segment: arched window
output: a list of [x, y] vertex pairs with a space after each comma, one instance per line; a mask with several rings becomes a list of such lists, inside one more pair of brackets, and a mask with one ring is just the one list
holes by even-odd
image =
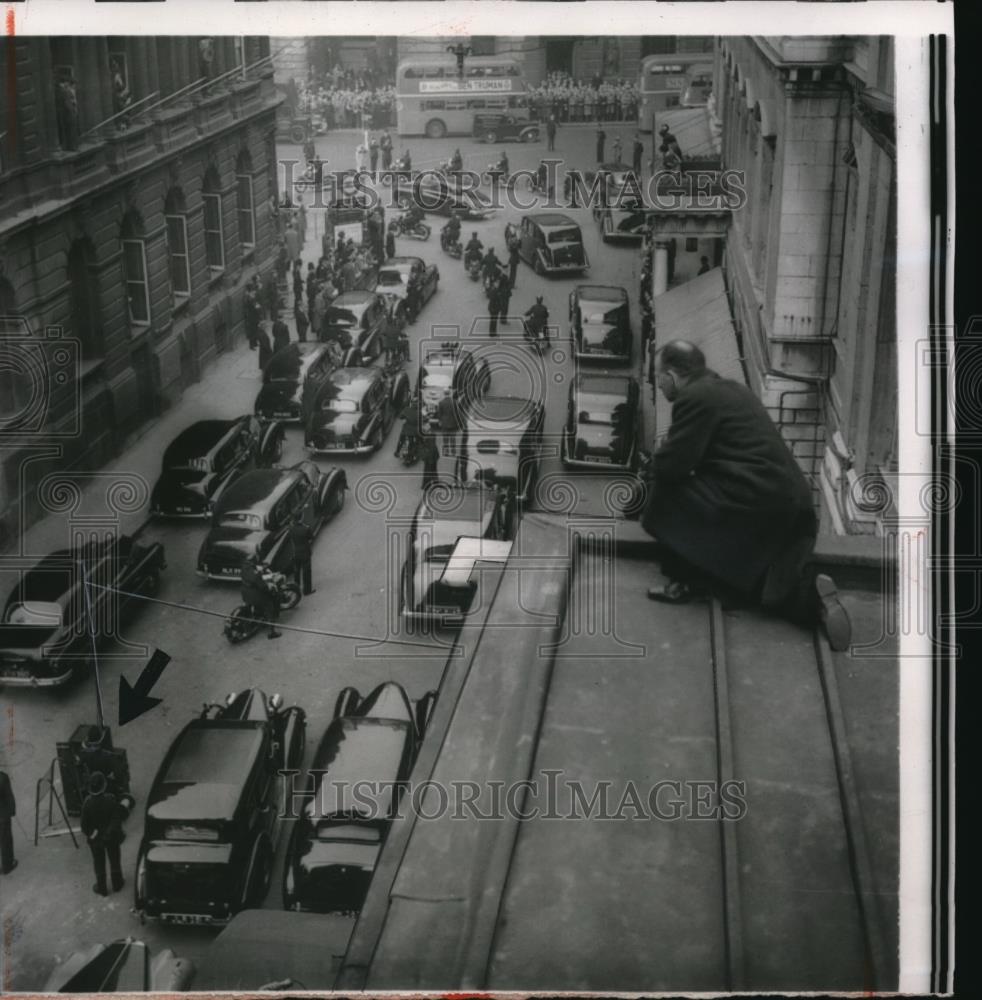
[[209, 167], [204, 178], [202, 195], [206, 259], [209, 269], [213, 271], [222, 271], [225, 266], [221, 188], [219, 175], [214, 167]]
[[104, 346], [100, 293], [95, 272], [95, 253], [93, 245], [88, 237], [82, 237], [71, 244], [68, 256], [67, 269], [69, 289], [71, 333], [80, 341], [82, 360], [93, 360], [104, 356]]
[[149, 326], [151, 321], [145, 237], [142, 217], [134, 210], [130, 210], [124, 217], [121, 227], [121, 243], [123, 254], [123, 267], [130, 325], [139, 326]]
[[12, 284], [4, 277], [0, 276], [0, 319], [14, 317], [16, 313], [15, 293]]
[[239, 238], [244, 247], [251, 249], [255, 246], [255, 214], [252, 169], [252, 161], [247, 151], [242, 151], [237, 158], [236, 167], [237, 197], [237, 207]]
[[189, 262], [186, 211], [183, 193], [179, 187], [172, 187], [168, 193], [165, 202], [165, 215], [167, 238], [169, 270], [172, 292], [176, 300], [188, 299], [191, 291], [191, 279]]

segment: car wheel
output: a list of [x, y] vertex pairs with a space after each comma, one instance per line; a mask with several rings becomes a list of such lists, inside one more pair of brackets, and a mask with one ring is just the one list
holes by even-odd
[[383, 428], [380, 423], [373, 432], [368, 442], [370, 448], [373, 453], [378, 451], [382, 447], [383, 441]]
[[280, 597], [280, 606], [281, 610], [291, 610], [299, 604], [301, 597], [300, 588], [294, 583], [288, 583], [283, 586]]
[[425, 132], [427, 137], [439, 139], [444, 137], [447, 132], [445, 123], [439, 119], [433, 119], [426, 123]]
[[529, 143], [539, 141], [539, 132], [535, 130], [529, 130], [524, 134], [523, 139], [524, 141]]
[[534, 268], [535, 273], [540, 276], [545, 276], [545, 269], [542, 262], [541, 254], [537, 254], [535, 259]]
[[485, 133], [485, 141], [490, 144], [496, 143], [498, 138], [496, 131], [490, 130]]
[[284, 450], [284, 437], [281, 433], [276, 438], [272, 445], [269, 460], [270, 464], [274, 465], [281, 461]]

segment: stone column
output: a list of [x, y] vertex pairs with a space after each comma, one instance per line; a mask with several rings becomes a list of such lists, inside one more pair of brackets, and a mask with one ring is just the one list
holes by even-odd
[[654, 263], [652, 271], [653, 298], [668, 290], [668, 263], [669, 241], [663, 239], [655, 240], [654, 251]]

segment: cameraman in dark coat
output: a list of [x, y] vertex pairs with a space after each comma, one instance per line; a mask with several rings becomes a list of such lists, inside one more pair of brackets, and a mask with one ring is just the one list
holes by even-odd
[[686, 341], [671, 341], [659, 351], [656, 380], [665, 398], [672, 403], [672, 422], [666, 437], [652, 458], [648, 473], [648, 494], [640, 523], [658, 541], [663, 553], [662, 569], [669, 583], [648, 589], [649, 598], [670, 603], [685, 603], [713, 588], [762, 606], [804, 624], [825, 623], [833, 649], [847, 649], [850, 639], [850, 623], [830, 577], [818, 575], [810, 588], [804, 571], [814, 545], [818, 527], [808, 482], [760, 400], [744, 384], [722, 378], [707, 368], [700, 348]]
[[81, 816], [81, 831], [86, 838], [92, 855], [96, 880], [93, 891], [102, 896], [108, 895], [106, 883], [106, 862], [108, 858], [112, 892], [118, 891], [125, 885], [121, 867], [120, 846], [124, 838], [122, 827], [124, 810], [117, 798], [108, 788], [106, 777], [101, 771], [95, 771], [89, 777], [89, 793], [82, 805]]

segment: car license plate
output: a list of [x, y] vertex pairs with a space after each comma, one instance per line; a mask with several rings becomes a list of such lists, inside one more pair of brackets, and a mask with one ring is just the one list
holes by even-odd
[[613, 464], [613, 459], [609, 457], [601, 456], [589, 456], [588, 460], [598, 463], [607, 464]]
[[274, 411], [273, 418], [284, 418], [289, 419], [292, 415], [292, 413], [288, 411]]
[[237, 570], [232, 567], [222, 567], [219, 572], [223, 575], [232, 576], [237, 574]]
[[2, 673], [9, 677], [29, 677], [33, 675], [30, 670], [25, 664], [9, 661], [4, 661], [2, 665]]
[[185, 914], [163, 913], [161, 916], [163, 920], [181, 924], [197, 925], [204, 924], [209, 924], [213, 922], [211, 917], [206, 914]]
[[191, 508], [187, 506], [178, 506], [175, 510], [179, 513], [191, 513]]

